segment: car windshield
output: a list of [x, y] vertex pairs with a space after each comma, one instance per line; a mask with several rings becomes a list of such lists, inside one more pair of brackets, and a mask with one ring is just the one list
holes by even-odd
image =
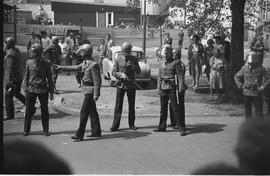
[[[136, 51], [132, 51], [131, 54], [133, 56], [137, 57], [139, 61], [143, 61], [144, 60], [143, 57], [143, 52]], [[119, 52], [116, 52], [114, 56], [116, 56], [113, 58], [120, 58], [118, 57], [123, 56], [123, 54], [120, 50]]]

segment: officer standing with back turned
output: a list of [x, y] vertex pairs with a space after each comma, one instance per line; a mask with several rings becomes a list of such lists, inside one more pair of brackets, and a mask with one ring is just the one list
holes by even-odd
[[[183, 110], [181, 110], [182, 106], [184, 102], [185, 82], [183, 72], [181, 68], [181, 65], [178, 60], [174, 60], [172, 56], [172, 49], [170, 45], [166, 44], [163, 46], [164, 50], [165, 60], [161, 60], [158, 76], [158, 82], [157, 86], [158, 92], [160, 96], [161, 105], [160, 116], [160, 121], [157, 129], [154, 129], [154, 132], [166, 132], [166, 125], [168, 110], [168, 103], [170, 100], [170, 105], [175, 119], [176, 125], [179, 129], [181, 137], [182, 136], [186, 135], [185, 118], [183, 115]], [[181, 107], [179, 105], [181, 101]]]
[[124, 96], [126, 92], [127, 94], [129, 106], [128, 120], [129, 128], [134, 130], [138, 130], [137, 129], [134, 123], [135, 121], [135, 104], [136, 90], [136, 86], [134, 82], [135, 78], [135, 74], [140, 74], [141, 70], [137, 58], [131, 55], [132, 47], [132, 45], [128, 42], [124, 42], [121, 47], [122, 53], [123, 55], [118, 58], [116, 58], [115, 63], [114, 63], [112, 72], [113, 76], [117, 79], [116, 85], [117, 89], [116, 96], [116, 100], [114, 114], [114, 119], [112, 124], [111, 131], [116, 131], [119, 129], [122, 112]]

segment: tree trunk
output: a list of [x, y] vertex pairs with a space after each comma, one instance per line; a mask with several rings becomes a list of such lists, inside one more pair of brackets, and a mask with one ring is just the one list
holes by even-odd
[[245, 4], [246, 0], [231, 0], [232, 16], [232, 24], [231, 45], [231, 52], [230, 56], [229, 70], [226, 77], [227, 86], [225, 91], [225, 95], [222, 99], [222, 102], [240, 103], [242, 100], [242, 95], [241, 91], [237, 89], [234, 79], [234, 75], [240, 70], [244, 63], [244, 59], [243, 61], [244, 55], [244, 12]]

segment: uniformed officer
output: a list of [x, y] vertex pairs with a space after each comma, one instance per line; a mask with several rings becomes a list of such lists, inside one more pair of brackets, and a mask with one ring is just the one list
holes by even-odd
[[74, 139], [75, 141], [79, 141], [83, 140], [88, 117], [90, 115], [91, 126], [91, 130], [92, 134], [86, 137], [101, 137], [101, 131], [100, 122], [98, 114], [96, 107], [96, 102], [99, 98], [100, 96], [101, 80], [100, 68], [98, 63], [94, 61], [92, 56], [93, 50], [93, 49], [90, 44], [85, 44], [79, 49], [81, 50], [77, 52], [80, 52], [84, 60], [80, 65], [68, 66], [57, 66], [58, 69], [69, 70], [69, 71], [74, 70], [79, 70], [81, 69], [84, 74], [83, 79], [83, 87], [84, 99], [83, 104], [81, 108], [80, 115], [80, 124], [78, 129], [75, 135], [70, 138]]
[[117, 89], [116, 96], [116, 100], [114, 114], [114, 119], [112, 124], [111, 131], [116, 131], [119, 129], [122, 112], [124, 95], [127, 93], [127, 95], [129, 106], [128, 122], [129, 126], [130, 129], [137, 130], [137, 129], [134, 123], [135, 121], [135, 104], [136, 90], [136, 86], [134, 83], [135, 78], [135, 74], [140, 74], [141, 70], [139, 65], [138, 62], [138, 58], [135, 57], [131, 55], [132, 47], [132, 45], [128, 42], [124, 42], [121, 46], [121, 48], [123, 55], [115, 59], [112, 72], [113, 76], [117, 79], [116, 85]]
[[56, 65], [59, 65], [60, 63], [62, 52], [61, 53], [61, 48], [58, 43], [59, 39], [57, 37], [53, 37], [51, 41], [52, 44], [44, 51], [44, 55], [46, 59], [51, 65], [52, 75], [54, 86], [54, 92], [55, 94], [59, 94], [58, 90], [56, 88], [56, 82], [58, 75], [58, 71], [56, 69]]
[[[168, 109], [168, 103], [170, 99], [171, 108], [174, 115], [175, 120], [176, 124], [180, 131], [181, 136], [185, 135], [186, 131], [185, 122], [185, 117], [180, 113], [183, 113], [184, 96], [185, 88], [186, 90], [183, 71], [180, 64], [178, 60], [173, 60], [172, 53], [172, 49], [170, 45], [166, 44], [163, 46], [164, 50], [165, 60], [161, 60], [158, 76], [158, 82], [157, 87], [160, 98], [161, 103], [160, 120], [159, 125], [157, 129], [154, 129], [155, 132], [166, 132], [166, 124]], [[180, 105], [183, 109], [181, 111]], [[177, 102], [179, 99], [179, 103]], [[180, 104], [181, 101], [181, 106]]]
[[[240, 71], [236, 74], [234, 78], [238, 88], [243, 90], [244, 97], [245, 111], [245, 115], [246, 119], [247, 119], [252, 117], [252, 113], [251, 109], [253, 103], [255, 107], [256, 118], [263, 118], [263, 102], [262, 93], [265, 88], [270, 84], [270, 73], [266, 71], [266, 70], [262, 65], [261, 67], [260, 59], [260, 55], [255, 53], [256, 54], [252, 53], [248, 55], [246, 64], [242, 67]], [[265, 81], [262, 81], [264, 77]]]
[[15, 46], [16, 43], [14, 38], [12, 37], [8, 37], [5, 41], [5, 46], [6, 44], [5, 50], [6, 54], [5, 55], [4, 61], [5, 65], [5, 90], [6, 88], [5, 95], [5, 103], [6, 107], [7, 119], [14, 119], [14, 105], [13, 98], [14, 96], [24, 104], [25, 104], [25, 98], [21, 93], [20, 94], [23, 71], [21, 71], [23, 67], [23, 64], [20, 51]]
[[[181, 80], [184, 81], [183, 84], [183, 88], [186, 89], [185, 80], [185, 74], [186, 70], [185, 66], [181, 60], [181, 50], [180, 48], [176, 48], [174, 49], [173, 49], [172, 53], [174, 61], [176, 61], [178, 68], [179, 75], [177, 76], [181, 77]], [[185, 107], [184, 100], [185, 94], [184, 90], [181, 95], [180, 93], [178, 94], [179, 100], [179, 104], [178, 104], [180, 109], [180, 113], [181, 117], [185, 119]], [[173, 112], [171, 102], [169, 107], [170, 109], [170, 118], [171, 124], [169, 126], [173, 127], [174, 129], [178, 129], [178, 126], [176, 124], [174, 114]]]
[[31, 125], [31, 121], [33, 113], [31, 111], [36, 102], [37, 96], [41, 105], [41, 117], [44, 135], [49, 137], [49, 120], [48, 101], [49, 93], [50, 95], [50, 99], [53, 100], [53, 90], [54, 92], [53, 86], [52, 75], [51, 71], [50, 64], [42, 58], [42, 54], [43, 50], [42, 45], [38, 44], [33, 44], [31, 52], [31, 58], [27, 61], [23, 81], [23, 87], [26, 94], [26, 108], [24, 128], [24, 136], [28, 136], [30, 132]]

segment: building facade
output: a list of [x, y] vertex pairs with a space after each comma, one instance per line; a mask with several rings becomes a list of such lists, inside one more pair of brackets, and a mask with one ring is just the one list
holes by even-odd
[[54, 14], [54, 24], [73, 25], [80, 25], [94, 27], [108, 27], [116, 25], [123, 23], [127, 25], [136, 25], [140, 24], [140, 7], [134, 8], [129, 8], [124, 4], [118, 4], [120, 5], [112, 4], [102, 3], [103, 1], [98, 2], [94, 2], [69, 0], [51, 0], [51, 7]]

